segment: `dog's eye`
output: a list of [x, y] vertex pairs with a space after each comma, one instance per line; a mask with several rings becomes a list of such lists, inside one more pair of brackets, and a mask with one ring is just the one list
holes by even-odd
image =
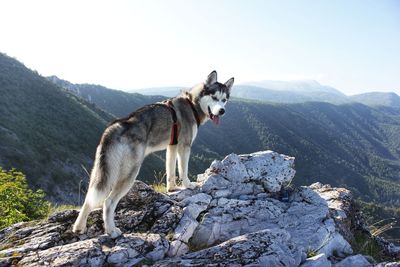
[[215, 101], [218, 101], [217, 97], [213, 96], [212, 95], [212, 99]]
[[223, 99], [222, 102], [224, 103], [228, 100], [225, 99]]

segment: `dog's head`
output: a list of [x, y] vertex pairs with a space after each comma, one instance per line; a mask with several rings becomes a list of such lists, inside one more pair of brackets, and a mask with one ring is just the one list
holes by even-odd
[[230, 92], [234, 82], [234, 78], [232, 77], [224, 84], [217, 82], [217, 71], [212, 71], [208, 76], [200, 93], [199, 99], [199, 103], [201, 108], [204, 113], [208, 115], [211, 120], [216, 124], [219, 124], [220, 117], [225, 114], [225, 106], [230, 96]]

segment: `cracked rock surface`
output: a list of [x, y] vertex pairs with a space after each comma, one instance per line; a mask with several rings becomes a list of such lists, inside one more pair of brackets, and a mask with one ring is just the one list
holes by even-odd
[[94, 211], [89, 216], [87, 233], [83, 235], [72, 234], [72, 226], [79, 213], [75, 210], [67, 210], [53, 214], [45, 221], [19, 223], [0, 231], [0, 266], [8, 266], [18, 263], [24, 266], [50, 265], [55, 266], [102, 266], [107, 263], [116, 266], [131, 266], [139, 262], [154, 262], [164, 258], [169, 249], [169, 241], [165, 238], [169, 233], [173, 233], [183, 214], [183, 209], [168, 196], [156, 192], [144, 183], [138, 181], [118, 205], [116, 213], [116, 225], [124, 231], [124, 235], [114, 240], [104, 234], [101, 210]]
[[204, 266], [211, 263], [215, 266], [275, 266], [279, 267], [284, 266], [298, 266], [305, 257], [305, 251], [295, 246], [290, 240], [290, 236], [286, 231], [278, 230], [263, 230], [260, 231], [236, 237], [215, 246], [195, 252], [179, 257], [158, 262], [154, 266]]
[[[364, 255], [353, 255], [353, 250], [349, 242], [353, 239], [352, 226], [352, 195], [348, 190], [318, 183], [296, 188], [289, 185], [295, 174], [294, 158], [270, 151], [263, 151], [245, 155], [231, 154], [221, 161], [214, 161], [204, 174], [198, 175], [198, 187], [194, 190], [187, 189], [167, 194], [158, 193], [143, 182], [138, 181], [118, 205], [115, 218], [116, 224], [124, 234], [114, 240], [104, 234], [101, 210], [94, 211], [89, 216], [87, 234], [77, 235], [70, 230], [79, 212], [75, 210], [67, 210], [53, 214], [47, 220], [19, 223], [0, 230], [0, 266], [20, 265], [25, 266], [135, 266], [303, 266], [343, 266], [350, 264], [373, 266]], [[375, 266], [396, 266], [385, 262]]]

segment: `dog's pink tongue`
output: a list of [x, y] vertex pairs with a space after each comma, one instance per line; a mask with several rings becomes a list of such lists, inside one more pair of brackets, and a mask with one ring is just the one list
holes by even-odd
[[220, 121], [219, 116], [213, 116], [212, 120], [214, 124], [218, 125], [219, 123], [219, 119]]

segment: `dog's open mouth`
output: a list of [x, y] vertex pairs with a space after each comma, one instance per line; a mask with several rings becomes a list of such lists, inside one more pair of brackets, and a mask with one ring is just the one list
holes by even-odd
[[218, 125], [220, 120], [219, 116], [213, 114], [211, 111], [210, 107], [208, 105], [208, 111], [210, 119], [214, 122], [213, 123]]

